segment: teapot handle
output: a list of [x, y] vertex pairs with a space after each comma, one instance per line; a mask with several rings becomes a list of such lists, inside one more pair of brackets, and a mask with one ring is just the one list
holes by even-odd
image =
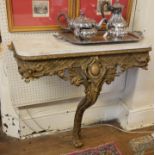
[[[62, 29], [69, 30], [68, 25], [65, 24], [66, 22], [68, 24], [69, 20], [68, 16], [64, 13], [60, 13], [57, 17], [57, 22], [58, 24]], [[62, 18], [64, 18], [65, 23], [62, 22], [61, 19]]]

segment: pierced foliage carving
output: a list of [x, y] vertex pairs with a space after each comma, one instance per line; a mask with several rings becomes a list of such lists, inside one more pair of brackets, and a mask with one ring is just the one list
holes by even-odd
[[[43, 76], [46, 76], [57, 75], [61, 78], [65, 80], [69, 80], [73, 81], [71, 83], [77, 86], [83, 84], [85, 80], [89, 80], [96, 79], [102, 76], [103, 72], [106, 72], [105, 78], [105, 82], [110, 83], [110, 81], [113, 81], [116, 73], [117, 66], [119, 66], [123, 72], [130, 68], [135, 67], [140, 67], [147, 70], [147, 66], [149, 61], [149, 54], [147, 53], [139, 53], [137, 54], [124, 54], [112, 55], [98, 56], [92, 57], [72, 58], [58, 59], [54, 60], [34, 61], [25, 61], [17, 58], [18, 66], [19, 73], [22, 75], [23, 79], [25, 79], [27, 83], [28, 82], [33, 79], [39, 78]], [[69, 71], [68, 77], [66, 77], [65, 71]], [[94, 72], [96, 73], [91, 73]]]
[[121, 70], [123, 72], [130, 68], [134, 67], [138, 67], [146, 69], [149, 61], [149, 56], [148, 52], [143, 52], [141, 53], [119, 54], [100, 55], [96, 56], [81, 57], [71, 58], [51, 59], [43, 60], [25, 61], [20, 59], [16, 57], [18, 65], [19, 72], [25, 80], [27, 82], [31, 81], [30, 80], [39, 78], [43, 76], [50, 76], [55, 75], [59, 76], [62, 80], [70, 80], [71, 84], [77, 86], [84, 85], [85, 89], [85, 93], [86, 95], [78, 105], [76, 113], [74, 122], [73, 135], [73, 143], [76, 147], [80, 147], [83, 145], [80, 139], [81, 124], [83, 115], [86, 109], [93, 105], [96, 101], [99, 95], [102, 88], [103, 83], [110, 84], [114, 80], [117, 73], [118, 66]]

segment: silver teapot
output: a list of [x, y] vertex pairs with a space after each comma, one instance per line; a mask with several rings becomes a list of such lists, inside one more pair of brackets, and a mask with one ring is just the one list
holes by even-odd
[[114, 4], [112, 5], [107, 1], [103, 1], [101, 5], [101, 13], [103, 17], [105, 20], [106, 21], [104, 13], [104, 9], [107, 4], [107, 10], [111, 11], [112, 13], [112, 15], [110, 19], [106, 22], [107, 24], [108, 35], [113, 38], [120, 38], [124, 37], [127, 33], [127, 27], [128, 25], [124, 18], [123, 19], [122, 13], [124, 6], [121, 4], [120, 4], [119, 0], [115, 0]]
[[[102, 28], [102, 25], [105, 21], [105, 19], [100, 19], [102, 20], [98, 23], [96, 23], [96, 21], [85, 16], [83, 12], [80, 12], [80, 16], [75, 18], [76, 19], [71, 19], [64, 13], [60, 13], [57, 18], [58, 23], [63, 29], [68, 30], [73, 32], [75, 36], [83, 40], [92, 38], [94, 36], [97, 34], [98, 30]], [[65, 22], [62, 22], [61, 18], [63, 18]], [[66, 21], [66, 25], [65, 23]]]

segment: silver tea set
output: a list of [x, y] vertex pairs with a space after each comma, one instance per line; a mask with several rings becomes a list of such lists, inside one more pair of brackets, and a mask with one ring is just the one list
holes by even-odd
[[[80, 16], [75, 18], [76, 19], [71, 19], [64, 13], [60, 13], [57, 18], [58, 23], [61, 27], [62, 29], [67, 30], [73, 32], [74, 36], [80, 39], [85, 40], [89, 39], [95, 36], [98, 32], [98, 31], [102, 29], [104, 23], [106, 26], [106, 37], [116, 38], [120, 38], [124, 37], [127, 33], [127, 29], [128, 25], [124, 18], [123, 19], [122, 13], [124, 6], [121, 4], [120, 4], [119, 0], [115, 0], [114, 4], [112, 5], [107, 1], [106, 0], [101, 3], [100, 7], [102, 17], [103, 17], [99, 23], [98, 23], [94, 20], [87, 17], [85, 15], [82, 11], [80, 14]], [[105, 5], [107, 8], [107, 10], [112, 12], [111, 18], [108, 21], [105, 17], [104, 12]], [[63, 23], [61, 19], [63, 18], [65, 20], [66, 24]]]

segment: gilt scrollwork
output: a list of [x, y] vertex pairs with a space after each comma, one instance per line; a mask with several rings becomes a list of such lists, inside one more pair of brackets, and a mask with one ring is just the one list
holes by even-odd
[[66, 58], [46, 60], [35, 61], [26, 61], [16, 58], [18, 65], [19, 72], [25, 80], [27, 82], [31, 81], [30, 80], [39, 78], [43, 76], [49, 76], [56, 75], [60, 77], [61, 79], [70, 81], [72, 85], [79, 86], [84, 84], [85, 90], [85, 96], [79, 104], [76, 113], [74, 122], [73, 135], [73, 143], [75, 147], [80, 147], [83, 145], [80, 139], [81, 124], [83, 115], [86, 109], [93, 105], [96, 101], [101, 91], [103, 83], [110, 84], [114, 80], [117, 73], [117, 68], [118, 66], [121, 70], [123, 72], [130, 68], [134, 67], [138, 67], [146, 69], [149, 61], [149, 56], [148, 52], [144, 52], [140, 53], [122, 54], [102, 55], [86, 57]]
[[[102, 73], [107, 71], [108, 73], [105, 78], [109, 78], [114, 74], [115, 76], [115, 71], [118, 65], [122, 70], [122, 72], [123, 72], [129, 68], [136, 67], [140, 67], [147, 70], [147, 66], [149, 61], [149, 54], [147, 53], [139, 53], [137, 54], [124, 54], [103, 56], [87, 57], [68, 59], [53, 60], [37, 61], [26, 61], [18, 59], [17, 58], [19, 72], [26, 81], [29, 81], [33, 79], [39, 78], [43, 76], [47, 76], [56, 75], [63, 79], [68, 80], [72, 79], [72, 80], [75, 81], [75, 77], [79, 78], [78, 79], [77, 81], [81, 80], [83, 81], [86, 77], [90, 79], [92, 78], [93, 79], [98, 78]], [[65, 71], [68, 70], [70, 77], [66, 77]], [[73, 83], [73, 84], [77, 85], [74, 82]], [[74, 75], [74, 80], [73, 79], [73, 77]]]

